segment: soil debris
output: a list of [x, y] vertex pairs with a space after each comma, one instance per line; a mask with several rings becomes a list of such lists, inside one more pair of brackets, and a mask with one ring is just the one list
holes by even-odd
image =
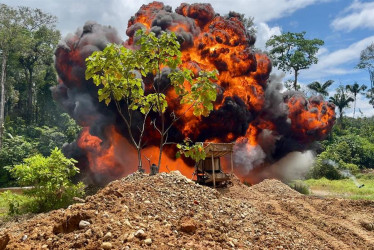
[[38, 215], [33, 218], [20, 222], [9, 223], [0, 228], [0, 249], [9, 249], [160, 249], [273, 249], [277, 248], [298, 249], [374, 249], [374, 232], [362, 223], [374, 214], [374, 202], [366, 201], [352, 201], [341, 199], [325, 199], [299, 194], [278, 180], [266, 180], [251, 187], [242, 184], [235, 178], [232, 186], [218, 190], [196, 184], [176, 171], [149, 176], [141, 173], [136, 173], [111, 183], [94, 195], [87, 197], [84, 203], [75, 204], [66, 209], [61, 209]]

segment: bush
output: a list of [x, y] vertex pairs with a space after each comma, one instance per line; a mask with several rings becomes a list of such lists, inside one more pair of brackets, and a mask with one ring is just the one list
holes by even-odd
[[24, 137], [20, 136], [16, 136], [14, 137], [10, 134], [5, 134], [3, 141], [3, 146], [0, 151], [0, 187], [5, 187], [13, 184], [12, 179], [6, 167], [12, 167], [17, 164], [21, 163], [23, 159], [30, 156], [36, 152], [35, 145], [27, 141]]
[[300, 193], [305, 195], [309, 195], [310, 194], [309, 187], [308, 185], [301, 181], [296, 181], [289, 184], [289, 186], [293, 189]]
[[84, 186], [81, 182], [77, 184], [72, 183], [70, 179], [80, 171], [73, 165], [77, 162], [73, 159], [68, 159], [62, 154], [61, 150], [55, 148], [47, 158], [39, 154], [25, 159], [23, 164], [17, 165], [9, 171], [16, 178], [18, 183], [22, 186], [30, 186], [34, 187], [29, 190], [24, 191], [24, 195], [31, 197], [34, 201], [33, 206], [28, 208], [33, 212], [43, 212], [59, 208], [66, 207], [73, 202], [73, 197], [82, 197], [84, 194]]
[[5, 202], [8, 206], [8, 214], [10, 215], [14, 215], [26, 213], [29, 211], [28, 207], [33, 207], [33, 200], [23, 195], [15, 194], [10, 191], [6, 191], [0, 194], [0, 199]]

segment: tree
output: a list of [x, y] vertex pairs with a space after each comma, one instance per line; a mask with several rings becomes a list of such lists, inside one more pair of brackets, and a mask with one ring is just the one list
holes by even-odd
[[367, 69], [369, 73], [370, 77], [371, 86], [366, 95], [370, 100], [370, 102], [373, 106], [374, 108], [374, 42], [367, 47], [363, 50], [361, 52], [360, 56], [360, 60], [357, 66], [356, 67], [360, 69]]
[[54, 27], [58, 19], [54, 16], [43, 12], [39, 9], [34, 9], [27, 7], [19, 7], [19, 12], [21, 16], [25, 47], [21, 51], [19, 57], [19, 61], [24, 70], [28, 87], [27, 112], [27, 120], [30, 124], [33, 119], [34, 113], [33, 105], [35, 98], [35, 88], [36, 84], [34, 81], [36, 66], [48, 65], [46, 66], [53, 64], [53, 53], [57, 44], [60, 39], [60, 32]]
[[356, 101], [357, 94], [361, 92], [361, 91], [365, 91], [367, 87], [368, 86], [364, 85], [358, 86], [360, 85], [356, 82], [352, 85], [346, 85], [346, 89], [350, 92], [351, 92], [354, 97], [354, 106], [353, 119], [355, 115]]
[[[216, 79], [217, 71], [207, 72], [201, 70], [196, 77], [191, 70], [179, 68], [181, 64], [181, 57], [180, 46], [174, 33], [163, 33], [158, 39], [153, 32], [146, 34], [142, 29], [136, 34], [140, 36], [139, 43], [141, 47], [139, 51], [143, 55], [145, 68], [150, 72], [155, 72], [156, 79], [153, 84], [153, 90], [156, 95], [155, 106], [160, 120], [153, 122], [155, 129], [160, 133], [160, 139], [158, 167], [160, 167], [163, 149], [168, 142], [168, 133], [174, 124], [190, 110], [192, 109], [194, 116], [208, 116], [213, 109], [213, 103], [216, 99], [217, 92], [215, 86], [211, 81]], [[178, 115], [173, 111], [171, 112], [172, 120], [166, 125], [165, 112], [168, 105], [164, 99], [165, 93], [170, 87], [174, 88], [176, 94], [180, 100], [180, 104], [187, 106], [183, 113]], [[167, 76], [171, 80], [163, 85], [161, 81], [162, 71], [166, 65], [172, 72]]]
[[[143, 137], [147, 118], [150, 112], [157, 113], [160, 119], [152, 121], [153, 126], [160, 134], [160, 139], [158, 167], [160, 166], [163, 148], [168, 141], [168, 132], [174, 123], [180, 119], [182, 115], [178, 116], [173, 112], [173, 120], [166, 125], [165, 115], [168, 105], [165, 94], [167, 90], [173, 87], [181, 103], [189, 106], [184, 114], [192, 108], [194, 115], [208, 115], [213, 108], [212, 102], [216, 100], [216, 90], [210, 79], [215, 78], [215, 72], [200, 72], [198, 77], [193, 77], [192, 71], [179, 68], [181, 61], [180, 45], [175, 34], [163, 32], [158, 38], [151, 32], [147, 33], [140, 29], [136, 34], [139, 50], [131, 50], [119, 45], [110, 44], [101, 52], [94, 52], [87, 60], [86, 80], [92, 78], [95, 84], [101, 87], [98, 91], [99, 101], [104, 101], [108, 106], [113, 100], [120, 115], [126, 126], [132, 144], [136, 147], [138, 154], [138, 169], [142, 170], [141, 150], [144, 146]], [[145, 93], [141, 76], [145, 77], [150, 75], [156, 76], [150, 93]], [[133, 129], [133, 116], [140, 113], [142, 117], [142, 127]], [[166, 67], [172, 72], [168, 75], [169, 83], [161, 85], [162, 70]]]
[[271, 48], [269, 53], [274, 65], [278, 67], [281, 71], [287, 72], [294, 71], [294, 79], [293, 86], [295, 90], [299, 89], [297, 83], [299, 71], [304, 69], [308, 69], [312, 64], [315, 64], [319, 61], [315, 54], [318, 52], [319, 46], [321, 46], [325, 43], [319, 39], [305, 39], [304, 36], [306, 32], [296, 33], [287, 32], [281, 35], [274, 35], [266, 42], [266, 46]]
[[5, 84], [7, 77], [7, 69], [6, 69], [10, 53], [17, 49], [17, 46], [20, 32], [20, 28], [19, 24], [20, 18], [18, 13], [16, 9], [11, 8], [4, 4], [0, 4], [0, 44], [1, 66], [0, 91], [1, 92], [0, 97], [0, 150], [2, 147], [3, 136], [4, 126], [4, 122], [6, 91]]
[[332, 97], [329, 98], [330, 102], [332, 102], [338, 108], [339, 112], [339, 119], [341, 126], [343, 123], [343, 112], [344, 108], [349, 107], [349, 103], [354, 101], [354, 99], [353, 98], [348, 96], [343, 86], [339, 86], [338, 90], [337, 88], [337, 93]]
[[308, 88], [315, 91], [323, 96], [328, 96], [329, 94], [327, 90], [333, 83], [335, 81], [331, 80], [327, 80], [324, 84], [321, 85], [321, 83], [317, 81], [311, 83], [307, 85]]

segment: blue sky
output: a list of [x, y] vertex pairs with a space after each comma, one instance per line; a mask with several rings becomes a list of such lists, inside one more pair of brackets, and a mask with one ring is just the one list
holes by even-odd
[[[336, 81], [330, 89], [331, 95], [339, 84], [352, 84], [356, 81], [360, 84], [370, 84], [368, 71], [354, 69], [359, 59], [360, 51], [374, 42], [374, 1], [356, 0], [252, 0], [212, 0], [208, 1], [204, 0], [197, 1], [185, 0], [180, 2], [173, 0], [167, 0], [163, 3], [170, 5], [175, 9], [182, 2], [192, 3], [197, 2], [210, 2], [217, 13], [226, 14], [231, 10], [253, 17], [257, 28], [257, 38], [256, 47], [265, 49], [264, 44], [271, 35], [278, 35], [286, 31], [297, 32], [306, 31], [306, 38], [318, 38], [324, 40], [325, 44], [320, 50], [318, 55], [319, 61], [317, 65], [313, 65], [310, 69], [301, 71], [299, 80], [302, 85], [315, 81], [323, 82], [330, 79]], [[57, 27], [65, 35], [73, 32], [88, 20], [94, 20], [99, 23], [116, 27], [122, 37], [126, 40], [125, 31], [128, 19], [143, 5], [152, 1], [136, 0], [92, 0], [88, 1], [78, 0], [4, 0], [0, 2], [12, 6], [28, 6], [41, 9], [57, 16], [59, 20]], [[357, 102], [357, 106], [365, 116], [374, 115], [374, 109], [364, 97], [360, 96]], [[348, 109], [346, 115], [352, 115], [354, 109]], [[286, 75], [284, 80], [289, 79], [291, 75]]]

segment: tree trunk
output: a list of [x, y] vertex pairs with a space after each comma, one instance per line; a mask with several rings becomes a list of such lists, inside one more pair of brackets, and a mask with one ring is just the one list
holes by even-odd
[[6, 72], [7, 54], [3, 51], [2, 65], [1, 74], [1, 81], [0, 86], [1, 84], [0, 107], [0, 150], [2, 147], [3, 138], [4, 126], [4, 118], [5, 100], [5, 88]]
[[28, 89], [27, 109], [28, 115], [27, 113], [27, 118], [29, 125], [32, 121], [33, 117], [33, 83], [32, 85], [33, 70], [31, 69], [29, 69]]
[[353, 119], [355, 117], [355, 113], [356, 103], [356, 94], [354, 97], [354, 106]]
[[141, 148], [139, 147], [137, 148], [138, 160], [138, 170], [139, 172], [143, 172], [144, 174], [144, 170], [142, 166], [141, 153]]
[[298, 70], [295, 70], [294, 84], [294, 88], [296, 92], [297, 90], [297, 82], [298, 74]]
[[160, 169], [162, 154], [164, 143], [165, 124], [165, 120], [164, 113], [162, 113], [161, 116], [161, 124], [162, 122], [161, 126], [161, 128], [162, 126], [161, 131], [160, 146], [159, 151], [158, 168]]

